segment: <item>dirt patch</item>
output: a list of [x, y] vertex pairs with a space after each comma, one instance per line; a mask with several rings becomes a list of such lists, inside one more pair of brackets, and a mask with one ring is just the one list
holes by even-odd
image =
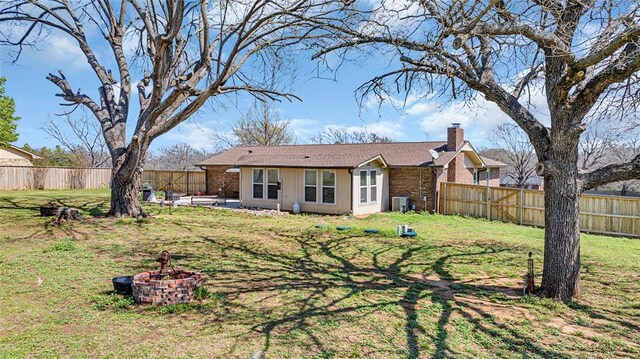
[[452, 284], [455, 282], [443, 279], [436, 275], [432, 275], [426, 276], [423, 275], [420, 281], [424, 283], [429, 287], [433, 289], [436, 294], [443, 299], [451, 299], [453, 295]]
[[79, 326], [75, 324], [62, 324], [61, 329], [62, 333], [68, 335], [84, 335], [92, 333], [96, 333], [98, 332], [97, 328], [90, 326]]

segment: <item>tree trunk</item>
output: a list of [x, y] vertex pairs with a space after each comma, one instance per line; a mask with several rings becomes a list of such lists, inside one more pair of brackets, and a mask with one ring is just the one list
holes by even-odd
[[545, 175], [545, 240], [543, 277], [540, 291], [542, 296], [568, 302], [578, 295], [580, 263], [579, 205], [580, 195], [577, 178], [577, 151], [568, 150], [563, 154], [558, 154], [555, 150], [554, 170], [550, 173]]
[[125, 164], [118, 167], [114, 167], [112, 174], [110, 210], [108, 215], [116, 217], [136, 217], [146, 216], [142, 209], [138, 198], [140, 181], [140, 171], [138, 171], [139, 165], [132, 165], [129, 161], [125, 161]]

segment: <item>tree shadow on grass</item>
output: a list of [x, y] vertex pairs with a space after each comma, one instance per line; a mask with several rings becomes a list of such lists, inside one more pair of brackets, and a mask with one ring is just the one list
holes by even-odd
[[[372, 251], [354, 246], [352, 239], [359, 237], [348, 233], [323, 237], [322, 232], [307, 231], [302, 234], [274, 232], [288, 244], [292, 239], [299, 247], [289, 253], [277, 253], [241, 242], [232, 243], [205, 236], [205, 241], [225, 250], [240, 253], [246, 262], [236, 268], [224, 268], [216, 276], [217, 285], [227, 288], [230, 321], [233, 307], [242, 309], [246, 305], [241, 298], [245, 295], [268, 295], [260, 300], [265, 303], [281, 293], [295, 291], [303, 294], [275, 308], [263, 307], [260, 318], [265, 318], [252, 325], [252, 331], [264, 334], [264, 352], [269, 350], [276, 329], [296, 329], [306, 334], [319, 351], [327, 350], [317, 331], [316, 321], [328, 318], [339, 318], [344, 315], [357, 318], [362, 318], [391, 306], [401, 309], [404, 319], [406, 358], [424, 357], [428, 351], [436, 358], [457, 355], [449, 344], [452, 314], [457, 313], [471, 325], [473, 330], [490, 336], [507, 352], [520, 355], [524, 351], [530, 354], [548, 357], [567, 357], [560, 352], [540, 345], [529, 337], [495, 319], [474, 301], [466, 300], [464, 296], [471, 296], [480, 291], [487, 293], [503, 293], [514, 290], [508, 287], [467, 284], [456, 286], [455, 276], [447, 270], [447, 264], [451, 259], [483, 257], [514, 250], [509, 248], [484, 248], [478, 251], [438, 256], [436, 261], [420, 260], [432, 256], [434, 251], [442, 251], [444, 247], [425, 244], [407, 245], [405, 241], [397, 244], [384, 240]], [[425, 328], [419, 317], [421, 302], [427, 299], [441, 307], [435, 330]], [[390, 298], [375, 300], [359, 301], [357, 295], [367, 293], [367, 298]], [[413, 274], [409, 268], [423, 268], [422, 276]], [[427, 337], [432, 344], [425, 346], [420, 337]], [[402, 291], [401, 299], [388, 294]], [[436, 277], [424, 275], [426, 271], [434, 272]], [[277, 310], [286, 305], [286, 313]]]

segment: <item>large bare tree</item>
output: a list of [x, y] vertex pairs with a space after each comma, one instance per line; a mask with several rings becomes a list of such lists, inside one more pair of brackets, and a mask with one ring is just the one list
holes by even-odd
[[613, 123], [597, 116], [592, 116], [585, 119], [586, 129], [581, 135], [578, 148], [579, 160], [579, 169], [583, 171], [589, 171], [601, 167], [607, 163], [607, 156], [613, 146], [617, 146], [622, 140], [628, 131], [632, 130], [629, 123]]
[[203, 160], [212, 155], [212, 154], [203, 149], [197, 148], [188, 143], [179, 143], [173, 145], [160, 148], [157, 153], [151, 152], [147, 161], [146, 169], [177, 171], [197, 171], [195, 164]]
[[246, 112], [241, 120], [234, 124], [231, 130], [233, 139], [229, 139], [228, 137], [220, 136], [221, 141], [227, 140], [228, 147], [239, 146], [268, 146], [294, 144], [295, 137], [289, 120], [283, 118], [279, 111], [271, 107], [269, 103], [264, 102], [256, 103]]
[[496, 147], [504, 149], [504, 158], [502, 158], [508, 166], [505, 170], [504, 175], [510, 178], [518, 188], [524, 188], [528, 182], [535, 174], [535, 166], [536, 162], [534, 149], [525, 133], [516, 124], [507, 123], [497, 127], [490, 138], [490, 142]]
[[[232, 1], [136, 0], [111, 1], [107, 0], [76, 1], [66, 0], [9, 0], [0, 4], [0, 24], [5, 31], [0, 31], [0, 44], [13, 47], [16, 60], [25, 46], [34, 45], [51, 31], [66, 36], [75, 42], [90, 66], [98, 87], [98, 96], [93, 96], [75, 87], [62, 72], [47, 75], [47, 79], [60, 89], [58, 96], [65, 100], [67, 105], [84, 106], [90, 110], [99, 122], [112, 159], [113, 173], [110, 214], [116, 216], [143, 216], [138, 199], [139, 181], [150, 143], [194, 114], [211, 98], [242, 91], [267, 99], [291, 98], [295, 97], [272, 85], [274, 64], [284, 64], [285, 49], [313, 33], [313, 27], [301, 27], [305, 17], [318, 16], [323, 13], [323, 1], [297, 0], [236, 0]], [[135, 57], [128, 56], [126, 50], [129, 46], [136, 49]], [[137, 90], [137, 104], [131, 103], [134, 89]]]
[[[583, 121], [596, 109], [607, 107], [611, 116], [637, 114], [640, 61], [640, 4], [636, 1], [610, 0], [539, 0], [517, 1], [490, 0], [414, 1], [385, 1], [356, 1], [340, 14], [322, 19], [329, 32], [329, 41], [318, 43], [322, 47], [317, 57], [334, 52], [350, 59], [353, 49], [375, 53], [378, 58], [397, 59], [397, 68], [376, 77], [361, 87], [364, 92], [379, 94], [385, 91], [421, 92], [459, 101], [474, 101], [477, 96], [494, 103], [525, 131], [538, 157], [537, 172], [545, 179], [545, 251], [541, 295], [569, 302], [578, 292], [580, 272], [579, 199], [583, 191], [607, 183], [640, 177], [640, 155], [636, 155], [627, 162], [608, 165], [592, 171], [578, 171], [578, 143], [588, 124]], [[539, 114], [546, 112], [532, 106], [537, 95], [546, 101], [549, 119]]]
[[375, 132], [371, 132], [365, 129], [359, 130], [358, 129], [352, 130], [340, 127], [328, 127], [321, 131], [310, 139], [311, 143], [322, 144], [335, 144], [358, 143], [385, 143], [394, 142], [391, 138], [380, 135]]
[[62, 121], [66, 127], [61, 126], [60, 120], [54, 120], [51, 116], [43, 123], [41, 129], [51, 137], [56, 140], [68, 151], [73, 155], [78, 166], [89, 167], [104, 167], [109, 164], [110, 159], [99, 123], [88, 116], [84, 111], [79, 115], [75, 116], [71, 114], [64, 115]]
[[[609, 157], [620, 162], [628, 162], [634, 159], [640, 151], [640, 134], [636, 133], [633, 133], [622, 136], [616, 144], [610, 148], [608, 150]], [[629, 190], [640, 187], [640, 178], [636, 178], [634, 179], [629, 179], [618, 182], [620, 193], [623, 196], [627, 195]]]

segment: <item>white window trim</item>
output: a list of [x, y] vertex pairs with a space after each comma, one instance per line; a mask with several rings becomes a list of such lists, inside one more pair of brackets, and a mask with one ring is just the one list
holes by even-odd
[[[362, 169], [359, 171], [358, 194], [358, 202], [359, 206], [367, 206], [378, 203], [378, 198], [379, 196], [377, 191], [378, 183], [378, 169]], [[370, 173], [375, 173], [376, 179], [376, 184], [372, 186], [370, 179]], [[371, 190], [373, 186], [376, 191], [376, 200], [371, 202]], [[361, 190], [366, 187], [366, 201], [362, 203]], [[366, 186], [362, 186], [361, 179], [364, 172], [366, 180]]]
[[[280, 190], [277, 190], [277, 199], [268, 199], [268, 188], [270, 184], [269, 182], [268, 173], [270, 171], [277, 171], [277, 179], [276, 183], [271, 183], [271, 185], [276, 185], [280, 180], [280, 168], [252, 168], [252, 199], [256, 200], [260, 200], [276, 202], [280, 201]], [[253, 172], [255, 170], [263, 170], [263, 183], [258, 183], [254, 182], [254, 177]], [[263, 188], [262, 193], [263, 197], [255, 197], [254, 192], [253, 186], [257, 184], [261, 184]]]
[[[369, 197], [369, 185], [368, 187], [369, 181], [369, 170], [361, 169], [359, 172], [359, 187], [358, 185], [359, 191], [358, 190], [359, 198], [359, 205], [365, 205], [368, 203]], [[362, 189], [364, 188], [366, 189], [365, 194], [365, 200], [363, 203], [362, 198]], [[362, 178], [366, 178], [365, 179], [365, 184], [363, 187], [362, 182]], [[364, 177], [363, 176], [364, 173]]]
[[475, 170], [474, 168], [472, 178], [473, 178], [472, 181], [474, 185], [479, 185], [479, 173], [476, 168]]
[[[252, 186], [251, 191], [252, 195], [252, 199], [256, 199], [261, 200], [259, 199], [264, 199], [265, 193], [265, 176], [266, 174], [264, 169], [262, 168], [252, 168], [251, 175], [252, 173], [251, 179], [252, 177]], [[255, 171], [258, 170], [262, 170], [263, 174], [262, 177], [262, 181], [261, 183], [257, 182], [255, 182]], [[254, 187], [259, 183], [262, 187], [262, 197], [256, 197], [255, 195], [255, 191]]]
[[[320, 177], [318, 183], [319, 189], [320, 187], [319, 195], [320, 199], [319, 204], [326, 205], [336, 205], [337, 203], [337, 182], [338, 180], [337, 171], [333, 170], [322, 170], [318, 171]], [[332, 203], [328, 203], [324, 202], [323, 191], [324, 187], [329, 188], [333, 188], [334, 190], [334, 196], [333, 201]], [[329, 172], [334, 174], [334, 185], [332, 186], [324, 186], [323, 177], [323, 173], [325, 172]]]
[[[280, 199], [280, 191], [277, 187], [279, 182], [280, 182], [280, 170], [277, 168], [266, 168], [265, 171], [265, 186], [264, 199], [268, 201], [279, 201]], [[276, 186], [276, 190], [277, 198], [273, 199], [268, 198], [268, 195], [269, 185], [274, 185]], [[276, 178], [276, 182], [274, 183], [270, 183], [268, 173], [269, 175], [269, 171], [276, 171], [277, 173]]]
[[[319, 171], [316, 169], [304, 169], [303, 174], [303, 192], [302, 196], [303, 200], [303, 203], [310, 203], [317, 204], [318, 202], [319, 193], [318, 188], [319, 183], [318, 178]], [[315, 186], [316, 190], [315, 200], [313, 201], [306, 201], [306, 187], [313, 187]], [[315, 185], [310, 185], [308, 186], [306, 183], [306, 172], [308, 171], [315, 171], [316, 183]]]
[[[377, 190], [378, 186], [378, 171], [375, 169], [371, 170], [370, 169], [370, 174], [374, 173], [376, 180], [376, 184], [374, 185], [371, 184], [371, 177], [369, 174], [368, 183], [369, 187], [368, 191], [369, 191], [368, 195], [369, 199], [369, 204], [377, 204], [378, 202], [378, 194]], [[371, 200], [371, 191], [374, 187], [375, 188], [376, 194], [376, 200]]]

